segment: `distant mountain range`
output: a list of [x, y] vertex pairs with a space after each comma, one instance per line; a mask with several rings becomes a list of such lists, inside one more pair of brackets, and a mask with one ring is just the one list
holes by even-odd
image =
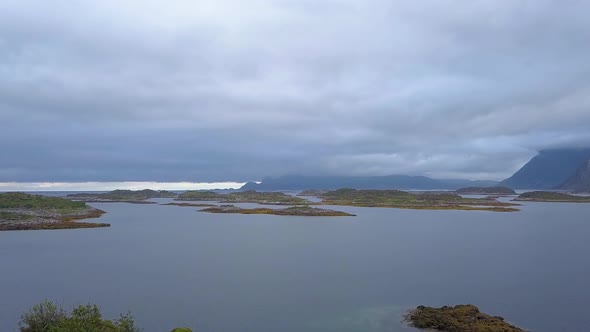
[[543, 150], [526, 164], [512, 176], [500, 183], [501, 186], [505, 186], [514, 189], [552, 189], [582, 191], [586, 191], [590, 190], [590, 149], [556, 149], [554, 150]]
[[477, 181], [453, 179], [434, 179], [422, 176], [391, 175], [387, 176], [307, 176], [292, 175], [273, 178], [264, 178], [260, 184], [253, 182], [248, 182], [240, 190], [293, 190], [322, 189], [326, 190], [343, 188], [366, 189], [382, 189], [427, 190], [431, 189], [452, 190], [465, 187], [488, 187], [497, 185], [498, 181]]
[[285, 190], [301, 190], [312, 189], [327, 190], [343, 188], [366, 189], [434, 190], [454, 190], [466, 187], [489, 187], [500, 186], [515, 189], [534, 189], [580, 191], [590, 192], [590, 148], [583, 149], [557, 149], [541, 151], [512, 176], [500, 182], [482, 180], [478, 181], [455, 179], [435, 179], [423, 176], [392, 175], [386, 176], [312, 176], [290, 175], [273, 178], [265, 178], [261, 183], [247, 182], [240, 190], [257, 190], [262, 191]]

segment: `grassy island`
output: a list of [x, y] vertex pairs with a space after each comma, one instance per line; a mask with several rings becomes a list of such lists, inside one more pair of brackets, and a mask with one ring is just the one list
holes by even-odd
[[64, 229], [106, 227], [111, 225], [104, 223], [88, 223], [76, 222], [78, 219], [97, 218], [106, 212], [88, 206], [83, 202], [77, 202], [57, 197], [50, 197], [14, 192], [9, 193], [0, 193], [0, 231], [5, 230], [25, 230], [48, 229]]
[[192, 207], [213, 207], [217, 206], [216, 204], [198, 203], [178, 202], [173, 202], [169, 203], [161, 204], [159, 205], [173, 206]]
[[266, 214], [286, 216], [355, 216], [345, 212], [306, 206], [298, 206], [281, 209], [260, 208], [248, 209], [241, 208], [233, 205], [221, 205], [221, 206], [202, 209], [201, 212], [218, 213], [256, 214]]
[[135, 191], [129, 190], [116, 190], [105, 193], [80, 193], [67, 195], [66, 197], [70, 199], [88, 202], [122, 202], [140, 204], [156, 204], [158, 203], [146, 201], [149, 199], [154, 198], [174, 198], [178, 196], [176, 193], [164, 190], [160, 191], [157, 191], [149, 189]]
[[436, 331], [451, 332], [524, 332], [526, 331], [514, 326], [504, 321], [504, 318], [497, 316], [493, 316], [480, 312], [476, 306], [472, 305], [458, 305], [453, 307], [445, 306], [438, 308], [419, 306], [415, 309], [410, 311], [404, 316], [404, 320], [411, 326], [421, 329], [431, 329]]
[[298, 196], [318, 196], [322, 194], [327, 192], [327, 190], [319, 190], [311, 189], [309, 190], [304, 190], [299, 193]]
[[210, 191], [187, 191], [187, 192], [180, 194], [176, 200], [183, 201], [214, 201], [224, 203], [255, 203], [273, 205], [308, 205], [313, 203], [302, 198], [289, 195], [279, 192], [266, 192], [248, 191], [234, 192], [226, 194], [221, 194]]
[[459, 195], [452, 193], [412, 193], [396, 190], [367, 190], [345, 189], [337, 189], [339, 190], [329, 191], [318, 196], [322, 199], [322, 204], [329, 205], [339, 205], [369, 207], [385, 207], [411, 209], [454, 210], [478, 210], [483, 211], [506, 212], [519, 211], [512, 207], [519, 204], [500, 202], [494, 199], [488, 198], [464, 198]]
[[516, 193], [513, 189], [506, 187], [467, 187], [465, 188], [461, 188], [456, 190], [456, 194], [471, 195], [516, 195]]
[[563, 202], [586, 203], [590, 203], [590, 196], [580, 196], [557, 192], [539, 191], [535, 191], [531, 192], [527, 192], [520, 195], [513, 200], [518, 201], [523, 201], [546, 202]]

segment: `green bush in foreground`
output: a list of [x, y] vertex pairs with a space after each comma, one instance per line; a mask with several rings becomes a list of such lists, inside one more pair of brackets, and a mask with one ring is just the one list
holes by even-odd
[[76, 306], [69, 315], [62, 307], [50, 301], [43, 301], [21, 315], [21, 320], [19, 323], [19, 331], [22, 332], [137, 332], [142, 331], [135, 326], [133, 315], [129, 313], [122, 315], [116, 320], [109, 320], [103, 319], [99, 309], [96, 305], [89, 304]]

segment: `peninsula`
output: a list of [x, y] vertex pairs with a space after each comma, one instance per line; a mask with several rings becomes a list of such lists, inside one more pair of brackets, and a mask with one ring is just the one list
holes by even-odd
[[456, 194], [469, 195], [516, 195], [516, 193], [513, 189], [506, 187], [467, 187], [465, 188], [461, 188], [456, 190]]
[[338, 205], [368, 207], [384, 207], [410, 209], [451, 210], [472, 210], [502, 212], [508, 212], [519, 211], [513, 207], [519, 204], [502, 202], [491, 198], [465, 198], [453, 193], [413, 193], [396, 190], [360, 190], [345, 188], [326, 192], [317, 196], [322, 199], [321, 205]]
[[13, 230], [61, 229], [107, 227], [111, 225], [104, 223], [96, 223], [76, 222], [76, 220], [91, 218], [98, 218], [105, 212], [101, 210], [90, 207], [83, 202], [77, 202], [57, 197], [50, 197], [14, 192], [0, 194], [0, 231]]
[[544, 191], [534, 191], [523, 193], [513, 200], [516, 201], [521, 201], [544, 202], [561, 202], [584, 203], [590, 203], [590, 196], [583, 196], [573, 195], [565, 193]]
[[280, 192], [259, 192], [251, 190], [249, 191], [234, 192], [226, 194], [221, 194], [211, 191], [188, 191], [179, 195], [175, 200], [182, 201], [213, 201], [223, 203], [254, 203], [272, 205], [310, 205], [314, 203], [305, 199]]
[[421, 329], [431, 329], [436, 331], [449, 332], [526, 332], [524, 330], [505, 322], [504, 318], [497, 316], [493, 316], [480, 312], [476, 306], [467, 304], [469, 305], [445, 306], [439, 308], [420, 306], [413, 310], [411, 310], [404, 316], [404, 320], [409, 323], [410, 326]]
[[205, 208], [200, 210], [201, 212], [218, 213], [256, 214], [265, 214], [287, 216], [355, 216], [345, 212], [327, 209], [304, 206], [298, 206], [281, 209], [260, 208], [248, 209], [242, 208], [232, 205], [221, 205], [221, 206]]
[[176, 193], [163, 190], [159, 191], [148, 189], [135, 191], [129, 190], [116, 190], [105, 193], [79, 193], [66, 195], [66, 198], [78, 201], [91, 202], [120, 202], [140, 204], [158, 204], [155, 202], [146, 201], [152, 198], [174, 198], [178, 196]]

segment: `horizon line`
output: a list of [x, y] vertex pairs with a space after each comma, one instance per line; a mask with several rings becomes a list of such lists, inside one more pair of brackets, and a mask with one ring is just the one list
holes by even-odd
[[195, 190], [238, 189], [247, 183], [245, 182], [222, 181], [218, 182], [185, 182], [187, 181], [171, 182], [143, 181], [91, 181], [69, 182], [0, 182], [0, 192], [15, 191], [109, 191], [118, 189], [137, 190], [147, 189], [158, 190]]

